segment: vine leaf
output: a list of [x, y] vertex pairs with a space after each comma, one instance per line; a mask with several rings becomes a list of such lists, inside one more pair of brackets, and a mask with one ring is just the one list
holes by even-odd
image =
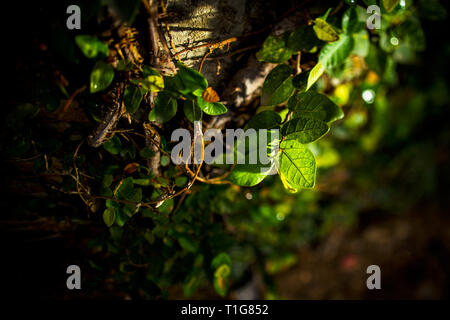
[[280, 146], [281, 152], [279, 160], [279, 174], [282, 181], [286, 188], [291, 192], [295, 192], [303, 188], [310, 188], [314, 187], [315, 183], [316, 165], [314, 156], [311, 151], [298, 141], [292, 139], [288, 139], [281, 142]]
[[177, 102], [175, 98], [169, 94], [162, 90], [158, 95], [155, 101], [154, 107], [149, 114], [149, 121], [156, 121], [161, 123], [166, 122], [173, 118], [175, 116], [177, 109]]
[[318, 139], [327, 133], [329, 129], [328, 125], [324, 122], [316, 119], [303, 117], [299, 117], [291, 120], [286, 123], [282, 128], [281, 132], [282, 136], [286, 136], [290, 139], [295, 139], [304, 144], [312, 142]]
[[89, 35], [75, 35], [75, 41], [78, 46], [82, 52], [87, 58], [92, 59], [98, 56], [104, 58], [108, 56], [109, 52], [108, 46], [97, 38]]
[[202, 88], [202, 91], [208, 87], [208, 83], [205, 77], [199, 72], [191, 68], [190, 68], [179, 62], [177, 62], [177, 67], [180, 69], [176, 75], [180, 81], [176, 84], [182, 84], [184, 88], [179, 88], [179, 90], [182, 94], [186, 94]]
[[[230, 181], [241, 186], [253, 186], [258, 184], [263, 181], [265, 177], [273, 172], [275, 164], [275, 160], [272, 164], [262, 164], [260, 161], [255, 164], [237, 164], [232, 171], [229, 177]], [[281, 122], [281, 118], [279, 114], [271, 110], [266, 110], [255, 115], [245, 126], [244, 130], [253, 129], [257, 130], [262, 129], [268, 129], [267, 135], [267, 144], [268, 142], [267, 150], [269, 154], [271, 150], [270, 145], [280, 143], [272, 135], [270, 129], [277, 129]], [[258, 136], [258, 146], [259, 144], [259, 134]]]
[[287, 48], [284, 40], [280, 38], [273, 35], [269, 35], [269, 37], [264, 41], [263, 46], [256, 54], [257, 59], [260, 61], [275, 63], [281, 63], [289, 60], [292, 55], [292, 51], [288, 48]]
[[319, 60], [318, 63], [311, 69], [309, 73], [307, 82], [306, 91], [307, 91], [312, 87], [310, 86], [314, 85], [317, 80], [321, 77], [325, 70], [322, 63]]
[[101, 91], [107, 88], [111, 83], [114, 77], [114, 71], [112, 66], [102, 61], [98, 61], [95, 65], [90, 75], [90, 92], [93, 93]]
[[287, 100], [291, 96], [294, 91], [294, 87], [292, 83], [292, 75], [291, 77], [292, 70], [290, 66], [285, 64], [281, 64], [274, 68], [267, 76], [263, 84], [261, 98], [261, 105], [266, 106], [271, 106], [280, 104]]
[[315, 119], [330, 123], [336, 120], [341, 119], [344, 115], [341, 109], [332, 101], [327, 97], [317, 92], [313, 91], [308, 91], [303, 93], [299, 93], [291, 97], [288, 103], [289, 108], [293, 111], [293, 118], [306, 117]]
[[328, 44], [323, 47], [319, 56], [319, 60], [322, 64], [325, 70], [330, 70], [342, 64], [345, 60], [350, 54], [353, 48], [354, 41], [352, 36], [346, 35], [344, 33], [338, 41]]
[[122, 148], [122, 144], [120, 139], [117, 136], [113, 136], [111, 139], [104, 143], [103, 144], [103, 148], [110, 153], [114, 155], [115, 155], [119, 154]]
[[115, 209], [111, 207], [110, 208], [106, 208], [103, 213], [103, 220], [107, 227], [111, 227], [114, 223], [116, 214], [115, 213]]
[[205, 101], [202, 97], [197, 97], [197, 101], [198, 105], [201, 109], [204, 112], [209, 115], [218, 115], [226, 113], [228, 110], [223, 104], [219, 102], [215, 102], [213, 103]]
[[131, 114], [135, 113], [138, 109], [145, 93], [148, 91], [135, 85], [128, 85], [124, 93], [124, 102], [127, 112]]
[[311, 71], [312, 70], [307, 70], [309, 71], [302, 72], [293, 77], [292, 82], [293, 86], [300, 91], [305, 91], [307, 86], [309, 75]]
[[288, 48], [295, 52], [304, 50], [307, 51], [311, 50], [320, 43], [315, 33], [313, 28], [309, 26], [303, 26], [290, 34], [287, 44]]
[[318, 39], [328, 42], [332, 42], [337, 40], [339, 39], [339, 35], [331, 25], [329, 24], [324, 20], [320, 18], [316, 18], [314, 22], [315, 22], [313, 28], [316, 34]]
[[145, 66], [144, 65], [143, 78], [144, 79], [134, 80], [133, 79], [133, 83], [139, 84], [141, 86], [147, 91], [156, 92], [162, 91], [164, 88], [164, 80], [163, 78], [158, 71], [152, 68]]
[[281, 123], [281, 119], [280, 115], [276, 112], [271, 110], [266, 110], [259, 113], [252, 117], [246, 125], [244, 129], [245, 130], [252, 128], [256, 130], [261, 129], [274, 129], [278, 127]]
[[273, 168], [270, 164], [265, 165], [258, 163], [256, 164], [239, 164], [235, 166], [230, 174], [229, 179], [234, 184], [241, 186], [254, 186], [258, 184], [263, 181], [268, 174], [272, 172]]

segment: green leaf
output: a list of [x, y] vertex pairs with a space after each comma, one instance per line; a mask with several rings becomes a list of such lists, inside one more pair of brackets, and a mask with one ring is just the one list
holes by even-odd
[[164, 88], [164, 80], [163, 78], [158, 71], [154, 69], [147, 66], [144, 66], [143, 75], [143, 79], [139, 80], [137, 80], [142, 87], [148, 91], [154, 92], [158, 92], [163, 90]]
[[318, 139], [327, 133], [329, 129], [328, 125], [323, 121], [311, 118], [302, 117], [298, 117], [291, 120], [286, 123], [282, 128], [281, 132], [282, 136], [286, 136], [290, 139], [295, 139], [304, 144], [312, 142]]
[[[198, 89], [205, 89], [208, 87], [208, 83], [206, 79], [202, 74], [195, 70], [186, 66], [178, 61], [177, 66], [179, 70], [176, 76], [177, 76], [184, 87], [180, 89], [183, 94], [190, 93]], [[177, 84], [180, 85], [180, 83]]]
[[154, 107], [149, 114], [149, 121], [156, 121], [162, 123], [167, 122], [175, 116], [177, 109], [177, 102], [175, 98], [164, 91], [161, 91], [158, 95], [155, 101]]
[[265, 41], [261, 50], [257, 52], [256, 56], [259, 61], [269, 62], [276, 63], [281, 63], [289, 60], [292, 55], [292, 51], [288, 48], [287, 48], [284, 40], [280, 38], [273, 35], [269, 35], [269, 36]]
[[107, 88], [111, 83], [114, 77], [114, 71], [112, 66], [102, 61], [98, 61], [95, 65], [90, 75], [90, 92], [93, 93], [101, 91]]
[[324, 69], [323, 65], [319, 60], [318, 63], [311, 69], [309, 73], [307, 82], [306, 91], [308, 91], [322, 75], [323, 74], [325, 69]]
[[200, 108], [195, 100], [186, 100], [183, 105], [183, 110], [185, 115], [188, 120], [192, 122], [201, 120], [202, 118], [202, 109]]
[[282, 121], [280, 115], [276, 112], [271, 110], [267, 110], [259, 113], [252, 117], [246, 125], [244, 129], [245, 130], [252, 128], [256, 130], [261, 129], [273, 129], [278, 128]]
[[319, 60], [322, 64], [325, 70], [329, 70], [341, 65], [350, 54], [353, 48], [353, 37], [344, 34], [338, 41], [325, 45], [322, 49], [319, 56]]
[[214, 274], [214, 280], [213, 284], [216, 291], [219, 295], [224, 296], [225, 296], [228, 290], [228, 278], [231, 272], [231, 267], [225, 264], [217, 268]]
[[302, 72], [298, 74], [292, 79], [292, 83], [294, 87], [300, 91], [306, 91], [308, 80], [311, 70], [307, 70], [309, 71]]
[[133, 85], [128, 85], [124, 93], [124, 103], [127, 110], [130, 114], [131, 114], [135, 113], [138, 109], [142, 100], [146, 90], [137, 86]]
[[274, 68], [267, 76], [263, 84], [261, 98], [261, 105], [266, 106], [271, 106], [280, 104], [287, 100], [293, 93], [294, 89], [292, 82], [292, 70], [290, 66], [285, 64], [281, 64]]
[[181, 247], [187, 251], [190, 252], [196, 252], [198, 249], [199, 244], [195, 241], [189, 237], [181, 236], [183, 237], [178, 238], [178, 241]]
[[304, 50], [309, 51], [319, 44], [320, 42], [317, 37], [315, 33], [313, 28], [309, 26], [303, 26], [290, 34], [287, 44], [288, 48], [295, 52]]
[[290, 190], [295, 192], [303, 188], [310, 188], [314, 187], [315, 183], [316, 166], [314, 156], [311, 151], [298, 141], [291, 139], [283, 140], [280, 145], [281, 153], [279, 161], [279, 174], [285, 186]]
[[323, 121], [328, 123], [342, 118], [343, 114], [342, 110], [333, 102], [327, 97], [317, 92], [313, 91], [309, 91], [297, 94], [290, 98], [288, 102], [288, 106], [293, 112], [293, 118], [302, 117], [307, 117]]
[[132, 177], [128, 177], [123, 180], [118, 189], [116, 195], [119, 199], [132, 201], [135, 193], [135, 190], [133, 184], [133, 179]]
[[228, 110], [222, 103], [218, 102], [213, 103], [205, 101], [202, 97], [197, 97], [197, 103], [200, 108], [204, 112], [209, 115], [218, 115], [226, 113]]
[[318, 39], [328, 42], [332, 42], [338, 40], [339, 36], [337, 32], [335, 31], [333, 27], [324, 20], [320, 18], [316, 18], [318, 19], [315, 19], [313, 28], [316, 34]]
[[100, 55], [100, 57], [104, 58], [108, 56], [109, 52], [108, 46], [97, 38], [89, 35], [75, 35], [75, 41], [78, 46], [82, 52], [86, 57], [91, 59], [96, 57]]
[[365, 28], [364, 24], [359, 22], [358, 15], [356, 8], [357, 7], [351, 6], [344, 13], [342, 19], [342, 29], [343, 29], [345, 33], [349, 34], [359, 32], [360, 30], [364, 30]]
[[217, 269], [222, 265], [227, 265], [231, 267], [232, 260], [228, 254], [224, 252], [222, 252], [215, 256], [211, 262], [211, 268], [216, 269]]
[[160, 164], [163, 166], [167, 166], [170, 162], [170, 161], [169, 157], [168, 157], [164, 155], [165, 156], [161, 156], [160, 160]]
[[384, 0], [382, 2], [384, 7], [388, 13], [389, 12], [390, 12], [399, 4], [400, 0]]
[[106, 208], [103, 213], [103, 220], [107, 227], [111, 227], [114, 223], [116, 215], [115, 213], [115, 209], [113, 208]]
[[258, 184], [264, 180], [267, 175], [271, 172], [272, 168], [270, 164], [264, 165], [258, 163], [256, 164], [237, 164], [230, 173], [229, 180], [233, 183], [240, 186], [253, 186]]
[[120, 140], [117, 136], [113, 136], [111, 139], [104, 143], [103, 142], [103, 147], [104, 149], [112, 154], [116, 155], [119, 154], [122, 148], [122, 144]]
[[153, 150], [147, 147], [145, 147], [141, 149], [139, 153], [141, 157], [146, 159], [149, 158], [153, 157], [155, 154]]

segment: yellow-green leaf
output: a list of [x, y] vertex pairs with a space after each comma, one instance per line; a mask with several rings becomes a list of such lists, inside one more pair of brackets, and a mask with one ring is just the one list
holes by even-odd
[[338, 40], [339, 36], [337, 32], [335, 31], [333, 27], [324, 20], [320, 18], [317, 18], [313, 27], [318, 39], [328, 42], [332, 42]]
[[315, 82], [321, 77], [325, 70], [322, 63], [319, 60], [318, 63], [310, 70], [307, 82], [306, 91], [308, 91]]
[[112, 66], [102, 61], [98, 61], [95, 65], [91, 73], [90, 78], [90, 92], [93, 93], [101, 91], [107, 88], [111, 83], [114, 77], [114, 71]]

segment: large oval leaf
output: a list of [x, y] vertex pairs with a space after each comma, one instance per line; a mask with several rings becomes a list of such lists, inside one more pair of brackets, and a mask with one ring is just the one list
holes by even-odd
[[198, 89], [205, 89], [208, 87], [208, 83], [205, 77], [199, 72], [191, 68], [190, 68], [179, 62], [177, 62], [177, 66], [179, 69], [177, 75], [176, 75], [180, 80], [184, 87], [180, 91], [184, 94], [192, 92]]
[[339, 36], [337, 32], [335, 31], [333, 27], [324, 20], [320, 18], [316, 18], [314, 22], [315, 22], [313, 28], [316, 34], [318, 39], [328, 42], [332, 42], [338, 40]]
[[298, 117], [300, 118], [295, 118], [287, 122], [282, 128], [281, 132], [282, 136], [286, 136], [290, 139], [295, 139], [304, 144], [312, 142], [318, 139], [327, 133], [329, 129], [328, 125], [324, 122], [316, 119], [303, 117]]
[[219, 102], [215, 102], [213, 103], [205, 101], [202, 97], [197, 97], [197, 101], [198, 105], [203, 111], [204, 112], [209, 115], [218, 115], [226, 113], [228, 111], [227, 109], [223, 104]]
[[240, 186], [253, 186], [258, 184], [264, 180], [267, 175], [271, 172], [271, 168], [270, 164], [266, 165], [258, 164], [239, 164], [235, 166], [230, 174], [229, 179], [231, 182]]
[[271, 106], [280, 104], [287, 100], [291, 96], [294, 91], [294, 87], [292, 83], [292, 75], [291, 77], [292, 70], [290, 66], [285, 64], [281, 64], [273, 69], [267, 76], [263, 84], [261, 98], [261, 106]]
[[246, 125], [244, 129], [245, 130], [249, 129], [251, 128], [256, 130], [261, 129], [272, 129], [276, 128], [280, 125], [282, 120], [281, 119], [280, 115], [274, 111], [270, 110], [266, 110], [259, 113], [252, 117]]
[[330, 70], [342, 64], [345, 60], [350, 54], [353, 48], [353, 37], [348, 35], [343, 34], [338, 41], [328, 44], [323, 47], [319, 56], [319, 60], [322, 64], [325, 70]]
[[308, 51], [319, 44], [320, 42], [317, 37], [312, 27], [308, 26], [302, 26], [298, 29], [289, 35], [287, 44], [288, 48], [295, 52], [298, 51], [304, 50]]
[[343, 114], [342, 110], [333, 102], [327, 97], [317, 92], [313, 91], [309, 91], [297, 94], [291, 97], [288, 103], [289, 108], [293, 111], [293, 118], [302, 117], [307, 117], [317, 119], [328, 123], [342, 118]]
[[257, 52], [256, 56], [259, 61], [269, 62], [274, 63], [281, 63], [287, 61], [292, 55], [292, 51], [288, 48], [287, 48], [284, 40], [280, 38], [273, 35], [270, 35], [265, 41], [261, 50]]
[[154, 107], [149, 114], [149, 121], [156, 121], [161, 123], [166, 122], [173, 118], [175, 116], [177, 109], [177, 103], [176, 99], [164, 91], [161, 91], [158, 95], [155, 101]]
[[280, 143], [281, 154], [279, 160], [279, 173], [282, 180], [286, 187], [291, 191], [297, 191], [302, 188], [312, 188], [315, 184], [316, 165], [314, 156], [311, 151], [298, 141], [290, 139], [285, 140]]
[[101, 91], [107, 88], [111, 83], [114, 77], [114, 71], [112, 66], [102, 61], [98, 61], [95, 65], [90, 75], [90, 92], [93, 93]]
[[116, 216], [115, 212], [115, 208], [111, 208], [106, 208], [103, 214], [103, 220], [105, 224], [109, 227], [110, 227], [114, 224], [115, 220], [115, 216]]
[[139, 107], [144, 95], [146, 91], [146, 90], [137, 86], [133, 85], [128, 85], [124, 93], [124, 103], [127, 110], [130, 114], [132, 114], [137, 111]]

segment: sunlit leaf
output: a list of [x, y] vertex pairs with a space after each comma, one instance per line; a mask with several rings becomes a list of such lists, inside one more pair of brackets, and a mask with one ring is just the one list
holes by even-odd
[[317, 119], [328, 123], [342, 118], [343, 114], [342, 110], [333, 102], [327, 97], [317, 92], [313, 91], [309, 91], [297, 94], [291, 97], [288, 103], [289, 108], [293, 111], [293, 118], [302, 117], [307, 117]]
[[314, 20], [314, 25], [313, 27], [318, 39], [328, 42], [332, 42], [338, 40], [339, 36], [335, 29], [329, 24], [324, 20], [320, 18], [318, 18]]
[[318, 139], [324, 135], [329, 131], [328, 125], [323, 121], [311, 118], [298, 117], [289, 121], [283, 125], [281, 132], [282, 136], [286, 136], [290, 139], [295, 139], [304, 144], [312, 142]]
[[281, 64], [274, 68], [267, 76], [263, 84], [261, 98], [261, 105], [265, 106], [269, 106], [276, 105], [280, 104], [287, 100], [292, 94], [294, 90], [292, 83], [292, 70], [290, 66], [285, 64]]
[[323, 47], [319, 56], [319, 60], [322, 64], [325, 70], [329, 70], [341, 65], [350, 54], [353, 48], [353, 37], [346, 35], [342, 35], [339, 40], [328, 44]]
[[265, 41], [261, 50], [257, 52], [256, 56], [259, 61], [269, 62], [276, 63], [281, 63], [287, 61], [292, 56], [292, 51], [288, 48], [287, 48], [284, 40], [274, 35], [270, 35]]
[[227, 109], [222, 103], [218, 102], [213, 103], [205, 101], [202, 97], [197, 97], [197, 103], [200, 108], [204, 112], [209, 115], [218, 115], [226, 113], [228, 111]]
[[78, 46], [84, 55], [88, 58], [92, 59], [98, 56], [103, 57], [107, 57], [109, 53], [108, 46], [97, 38], [89, 35], [75, 35], [75, 41]]
[[310, 188], [314, 187], [316, 168], [314, 156], [311, 151], [298, 141], [292, 139], [288, 139], [281, 142], [280, 146], [281, 152], [279, 162], [279, 173], [292, 189]]
[[90, 78], [90, 92], [93, 93], [101, 91], [107, 88], [111, 83], [114, 77], [114, 71], [112, 66], [102, 61], [98, 61], [95, 65], [91, 73]]
[[321, 61], [318, 61], [316, 65], [309, 71], [306, 89], [307, 92], [323, 74], [325, 70]]

